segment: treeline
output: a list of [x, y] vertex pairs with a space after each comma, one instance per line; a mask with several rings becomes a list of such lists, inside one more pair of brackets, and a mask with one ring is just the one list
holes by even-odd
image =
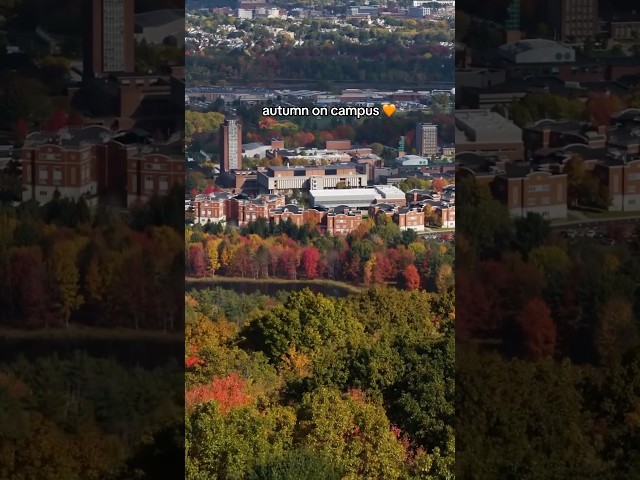
[[151, 200], [150, 204], [125, 218], [101, 208], [92, 214], [85, 202], [57, 198], [42, 207], [32, 203], [26, 203], [17, 208], [4, 208], [0, 213], [0, 322], [1, 326], [18, 328], [67, 327], [75, 323], [90, 326], [172, 330], [180, 330], [184, 262], [182, 234], [166, 224], [172, 217], [171, 211], [174, 194], [169, 198]]
[[453, 303], [434, 294], [383, 289], [374, 289], [349, 299], [332, 299], [306, 291], [291, 293], [283, 303], [257, 305], [240, 326], [227, 320], [227, 311], [200, 295], [198, 300], [187, 296], [187, 377], [186, 478], [250, 478], [254, 479], [317, 478], [327, 479], [358, 478], [409, 479], [452, 478], [455, 453], [453, 422], [455, 412], [453, 403], [454, 381]]
[[586, 103], [577, 93], [565, 96], [548, 93], [536, 93], [528, 94], [520, 99], [512, 101], [508, 106], [496, 106], [493, 110], [513, 120], [515, 124], [522, 128], [534, 122], [548, 118], [557, 119], [587, 121], [597, 125], [609, 125], [613, 115], [627, 108], [640, 108], [640, 95], [637, 91], [625, 97], [596, 92], [592, 92], [587, 95]]
[[[423, 22], [385, 18], [386, 26], [372, 26], [356, 19], [350, 27], [345, 27], [338, 31], [332, 22], [315, 19], [295, 25], [290, 25], [276, 21], [269, 22], [282, 27], [294, 34], [297, 41], [303, 41], [304, 45], [296, 45], [294, 41], [285, 36], [276, 37], [261, 23], [245, 21], [238, 19], [232, 22], [236, 30], [228, 34], [228, 38], [243, 39], [244, 48], [227, 51], [225, 46], [208, 47], [201, 51], [187, 49], [186, 55], [188, 81], [192, 83], [216, 83], [220, 81], [268, 81], [280, 78], [290, 79], [375, 82], [417, 84], [433, 81], [453, 82], [454, 64], [452, 47], [441, 44], [447, 42], [453, 42], [453, 21]], [[219, 31], [218, 25], [230, 23], [228, 19], [221, 17], [191, 21], [207, 31]]]
[[458, 328], [472, 337], [487, 337], [505, 339], [504, 345], [516, 349], [507, 353], [537, 359], [545, 357], [565, 358], [597, 364], [614, 360], [638, 340], [638, 326], [635, 319], [640, 310], [635, 294], [640, 278], [640, 255], [633, 245], [621, 243], [614, 246], [604, 246], [593, 241], [573, 244], [553, 233], [548, 222], [535, 214], [513, 221], [504, 207], [491, 198], [485, 189], [466, 180], [458, 185], [458, 198], [461, 204], [456, 235], [459, 265], [456, 274], [460, 318]]
[[451, 244], [419, 238], [414, 230], [402, 231], [385, 214], [376, 216], [375, 221], [365, 220], [357, 230], [345, 237], [336, 237], [320, 234], [314, 226], [306, 225], [298, 227], [289, 220], [276, 225], [263, 218], [248, 225], [242, 233], [229, 229], [223, 233], [221, 225], [209, 224], [203, 229], [199, 227], [187, 228], [185, 250], [187, 274], [196, 278], [218, 275], [247, 278], [257, 278], [312, 279], [321, 278], [368, 284], [366, 285], [393, 283], [410, 290], [422, 288], [434, 291], [445, 291], [453, 282], [453, 248]]

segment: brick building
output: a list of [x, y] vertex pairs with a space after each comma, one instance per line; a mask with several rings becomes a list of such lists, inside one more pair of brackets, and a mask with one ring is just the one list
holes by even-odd
[[229, 200], [229, 219], [240, 226], [244, 226], [251, 222], [255, 221], [259, 218], [269, 218], [271, 210], [276, 209], [285, 205], [286, 201], [284, 196], [270, 195], [265, 195], [254, 198], [247, 198], [235, 197]]
[[362, 212], [345, 206], [338, 206], [327, 212], [325, 219], [325, 226], [326, 232], [332, 235], [346, 235], [357, 229], [362, 222]]
[[425, 230], [425, 214], [423, 209], [408, 207], [403, 207], [397, 209], [393, 214], [393, 222], [399, 226], [400, 230], [405, 230], [412, 229], [418, 232]]
[[599, 30], [598, 25], [598, 0], [548, 0], [548, 17], [550, 20], [550, 27], [554, 36], [558, 38], [562, 41], [572, 40], [579, 41], [595, 37]]
[[22, 167], [23, 201], [34, 200], [42, 204], [51, 201], [56, 194], [76, 200], [83, 196], [89, 203], [94, 203], [97, 199], [98, 187], [96, 171], [96, 159], [93, 153], [93, 146], [85, 142], [63, 141], [58, 139], [54, 139], [49, 142], [43, 142], [42, 144], [23, 147], [21, 153]]
[[608, 190], [612, 202], [609, 210], [616, 211], [627, 211], [631, 212], [640, 210], [640, 160], [633, 160], [625, 163], [622, 159], [618, 159], [608, 158], [597, 163], [594, 169], [594, 173], [600, 181]]
[[425, 157], [431, 157], [437, 155], [438, 151], [438, 129], [437, 125], [429, 124], [418, 124], [416, 127], [416, 140], [418, 155]]
[[496, 176], [492, 185], [494, 195], [506, 205], [511, 215], [520, 217], [525, 216], [530, 212], [539, 214], [547, 219], [563, 219], [567, 217], [567, 174], [554, 174], [550, 172], [533, 170], [529, 164], [508, 164], [504, 173]]
[[213, 223], [226, 222], [228, 215], [229, 205], [229, 201], [233, 196], [231, 193], [224, 192], [207, 195], [197, 195], [192, 203], [195, 223], [203, 225], [207, 223]]
[[128, 158], [127, 177], [127, 207], [146, 203], [152, 196], [165, 196], [175, 186], [184, 184], [185, 166], [184, 157], [177, 146], [162, 145], [162, 146], [149, 147], [142, 149], [132, 158]]

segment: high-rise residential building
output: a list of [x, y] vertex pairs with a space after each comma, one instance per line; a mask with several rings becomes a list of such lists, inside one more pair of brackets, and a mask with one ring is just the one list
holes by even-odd
[[506, 38], [506, 43], [513, 43], [518, 41], [522, 39], [520, 20], [520, 0], [513, 0], [507, 10], [507, 19], [505, 24]]
[[438, 134], [437, 125], [429, 124], [418, 124], [416, 128], [416, 138], [418, 155], [423, 156], [435, 156], [438, 151]]
[[84, 44], [83, 48], [84, 56], [83, 69], [85, 78], [95, 78], [118, 72], [133, 73], [135, 65], [134, 0], [86, 0], [84, 28]]
[[549, 18], [551, 31], [556, 39], [562, 41], [583, 41], [588, 38], [593, 38], [598, 32], [598, 0], [548, 0], [548, 13], [547, 18]]
[[220, 128], [221, 156], [221, 170], [225, 172], [233, 170], [238, 170], [242, 168], [242, 127], [237, 120], [228, 119]]

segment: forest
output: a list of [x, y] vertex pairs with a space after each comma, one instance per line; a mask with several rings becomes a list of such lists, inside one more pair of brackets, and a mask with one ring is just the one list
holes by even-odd
[[56, 198], [42, 207], [29, 201], [17, 207], [3, 207], [0, 216], [0, 477], [21, 480], [54, 479], [77, 480], [130, 480], [134, 478], [179, 478], [183, 474], [184, 424], [183, 308], [184, 280], [182, 189], [176, 189], [169, 198], [153, 198], [149, 204], [126, 215], [101, 207], [90, 209], [85, 201]]
[[188, 227], [185, 233], [185, 254], [187, 275], [200, 278], [218, 275], [243, 278], [322, 279], [337, 280], [369, 286], [391, 284], [410, 290], [423, 288], [444, 293], [454, 284], [453, 264], [454, 248], [451, 243], [418, 237], [414, 230], [402, 231], [384, 214], [380, 214], [373, 220], [364, 220], [360, 227], [346, 237], [336, 237], [320, 234], [314, 226], [308, 225], [298, 227], [289, 220], [276, 225], [264, 219], [251, 223], [240, 232], [228, 228], [225, 232], [220, 225], [209, 224], [204, 227]]
[[615, 245], [603, 245], [587, 240], [570, 244], [536, 214], [514, 220], [486, 188], [468, 179], [457, 182], [459, 210], [456, 235], [456, 336], [456, 407], [457, 475], [461, 478], [489, 479], [506, 477], [524, 479], [557, 478], [609, 479], [636, 478], [640, 473], [640, 450], [638, 446], [640, 363], [637, 286], [640, 280], [640, 246], [635, 239], [625, 240], [616, 226], [610, 233], [619, 240]]
[[183, 368], [175, 359], [155, 368], [143, 368], [118, 362], [112, 358], [100, 358], [78, 350], [29, 360], [22, 356], [0, 364], [0, 478], [19, 480], [54, 479], [77, 480], [128, 480], [135, 478], [180, 478], [183, 473], [183, 433], [184, 429]]
[[340, 300], [303, 290], [271, 298], [256, 295], [249, 297], [219, 290], [190, 291], [186, 298], [187, 383], [186, 402], [186, 479], [243, 479], [452, 479], [455, 450], [453, 426], [454, 410], [454, 377], [453, 288], [447, 297], [421, 290], [407, 291], [375, 287], [363, 293]]
[[[0, 326], [21, 329], [80, 326], [169, 331], [181, 331], [183, 278], [182, 215], [180, 207], [183, 192], [180, 188], [167, 199], [154, 199], [146, 208], [133, 212], [128, 219], [100, 207], [92, 213], [83, 199], [76, 201], [58, 198], [42, 206], [32, 203], [25, 203], [16, 208], [6, 206], [0, 213]], [[172, 204], [178, 205], [179, 222], [176, 228]]]

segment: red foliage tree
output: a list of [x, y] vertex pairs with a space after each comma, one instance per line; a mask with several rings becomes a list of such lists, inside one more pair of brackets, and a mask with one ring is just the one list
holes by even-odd
[[608, 125], [613, 113], [613, 106], [611, 100], [605, 95], [592, 93], [589, 97], [586, 104], [589, 115], [594, 122], [598, 125]]
[[270, 129], [277, 124], [277, 120], [272, 117], [262, 117], [259, 122], [259, 128], [261, 129], [265, 129], [269, 130]]
[[67, 125], [68, 117], [67, 113], [63, 109], [57, 108], [48, 119], [44, 122], [44, 131], [56, 132]]
[[439, 193], [442, 192], [443, 189], [446, 184], [443, 178], [435, 178], [432, 183], [432, 186], [435, 191]]
[[210, 195], [215, 192], [215, 187], [213, 186], [214, 185], [208, 184], [204, 191], [205, 196], [206, 195]]
[[416, 146], [415, 137], [416, 134], [415, 129], [411, 129], [404, 134], [405, 144], [405, 148], [409, 146]]
[[462, 338], [466, 338], [491, 333], [495, 328], [495, 323], [494, 319], [496, 314], [486, 292], [484, 283], [478, 278], [474, 276], [469, 272], [463, 269], [456, 269], [456, 308], [457, 312], [456, 323], [456, 334]]
[[320, 254], [318, 250], [314, 247], [308, 247], [303, 251], [302, 260], [302, 264], [304, 271], [305, 276], [308, 278], [317, 278], [319, 273], [318, 270], [318, 266], [320, 258]]
[[389, 256], [381, 253], [375, 253], [375, 265], [373, 271], [373, 278], [376, 283], [383, 283], [389, 280], [394, 278], [397, 274], [397, 267]]
[[352, 126], [347, 124], [343, 124], [337, 126], [334, 130], [334, 137], [340, 139], [346, 139], [353, 140], [355, 137], [355, 132]]
[[206, 257], [202, 243], [194, 243], [189, 246], [188, 253], [188, 257], [187, 261], [189, 273], [196, 277], [203, 277], [206, 275], [207, 267]]
[[16, 122], [14, 126], [14, 131], [17, 136], [21, 139], [24, 139], [29, 133], [29, 128], [24, 118], [20, 117]]
[[190, 356], [185, 359], [185, 367], [189, 368], [191, 367], [200, 365], [204, 363], [204, 361], [200, 358], [196, 356]]
[[404, 284], [407, 290], [417, 290], [420, 286], [420, 276], [417, 269], [414, 265], [408, 265], [404, 270], [402, 275]]
[[192, 409], [198, 405], [212, 401], [215, 401], [223, 412], [227, 413], [233, 408], [249, 404], [252, 398], [246, 394], [245, 390], [247, 382], [234, 372], [224, 377], [215, 377], [211, 383], [196, 387], [187, 391], [185, 395], [185, 403], [187, 408]]
[[14, 296], [14, 302], [21, 312], [21, 317], [25, 322], [26, 327], [47, 327], [52, 319], [51, 313], [47, 307], [49, 303], [49, 294], [45, 284], [47, 277], [46, 270], [42, 261], [42, 256], [39, 248], [24, 248], [16, 251], [11, 259], [11, 283]]
[[524, 353], [526, 357], [534, 360], [553, 355], [555, 350], [557, 334], [557, 329], [549, 308], [543, 299], [539, 298], [535, 298], [528, 301], [516, 318], [522, 334]]
[[283, 249], [282, 253], [278, 261], [278, 269], [279, 275], [285, 278], [290, 279], [296, 279], [297, 263], [297, 256], [295, 251], [292, 247], [288, 247]]

